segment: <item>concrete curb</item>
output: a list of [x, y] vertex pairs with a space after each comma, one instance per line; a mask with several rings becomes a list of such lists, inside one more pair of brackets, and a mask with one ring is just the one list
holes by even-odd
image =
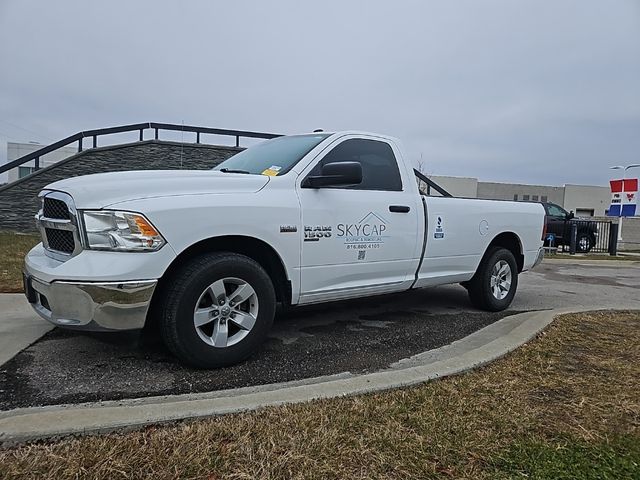
[[578, 256], [570, 258], [566, 258], [550, 256], [545, 256], [543, 263], [554, 264], [570, 264], [592, 266], [605, 266], [612, 267], [610, 266], [624, 267], [635, 266], [640, 262], [640, 258], [632, 260], [624, 260], [612, 258], [613, 259], [591, 259], [587, 256]]
[[402, 360], [385, 370], [363, 375], [342, 374], [299, 381], [207, 393], [152, 397], [140, 399], [17, 409], [0, 412], [0, 445], [12, 445], [27, 441], [76, 434], [97, 433], [185, 419], [206, 417], [255, 409], [268, 406], [302, 402], [317, 399], [359, 394], [418, 384], [434, 379], [460, 373], [496, 360], [532, 339], [552, 322], [555, 316], [564, 313], [587, 311], [587, 309], [563, 309], [559, 310], [528, 312], [507, 317], [449, 345]]

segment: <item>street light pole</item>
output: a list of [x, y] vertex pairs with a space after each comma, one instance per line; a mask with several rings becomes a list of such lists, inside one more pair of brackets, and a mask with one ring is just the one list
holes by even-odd
[[[629, 164], [631, 165], [624, 166], [618, 165], [620, 166], [613, 166], [609, 169], [619, 170], [623, 170], [623, 180], [625, 179], [627, 170], [633, 168], [640, 167], [640, 164]], [[622, 201], [621, 201], [619, 217], [618, 238], [618, 242], [622, 242], [622, 223], [623, 219], [622, 212]]]

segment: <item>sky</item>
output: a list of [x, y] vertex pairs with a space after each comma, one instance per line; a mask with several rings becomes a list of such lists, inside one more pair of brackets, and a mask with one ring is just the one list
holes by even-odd
[[430, 174], [477, 177], [482, 180], [538, 184], [604, 184], [617, 175], [609, 166], [640, 163], [640, 0], [591, 0], [322, 1], [141, 1], [111, 0], [102, 2], [68, 1], [0, 0], [0, 163], [6, 161], [6, 141], [49, 143], [83, 130], [150, 121], [291, 134], [315, 130], [361, 130], [389, 134], [402, 140], [408, 159]]

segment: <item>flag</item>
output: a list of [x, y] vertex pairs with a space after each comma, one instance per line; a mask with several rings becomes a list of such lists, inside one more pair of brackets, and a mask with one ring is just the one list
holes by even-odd
[[608, 213], [609, 216], [621, 216], [626, 217], [631, 216], [635, 216], [637, 211], [638, 183], [638, 179], [623, 179], [619, 180], [611, 180], [610, 184], [612, 196], [611, 203]]

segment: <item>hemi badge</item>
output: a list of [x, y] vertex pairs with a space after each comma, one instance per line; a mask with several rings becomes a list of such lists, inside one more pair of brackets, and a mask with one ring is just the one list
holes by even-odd
[[289, 225], [281, 225], [280, 228], [280, 233], [292, 233], [297, 232], [297, 226]]

